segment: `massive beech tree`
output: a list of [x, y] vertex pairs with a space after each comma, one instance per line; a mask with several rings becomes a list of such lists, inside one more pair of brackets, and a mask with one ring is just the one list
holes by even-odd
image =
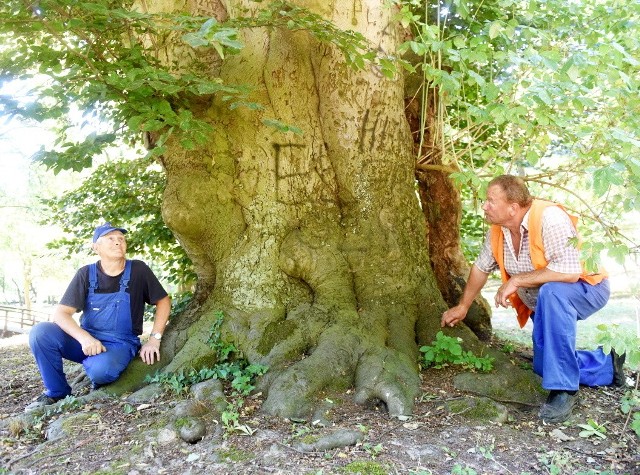
[[[214, 311], [222, 309], [230, 335], [250, 360], [269, 365], [265, 411], [285, 416], [307, 416], [315, 398], [328, 389], [355, 387], [355, 401], [383, 400], [392, 414], [410, 413], [419, 386], [416, 331], [431, 335], [444, 306], [429, 263], [427, 231], [416, 193], [412, 141], [404, 109], [404, 85], [400, 76], [388, 78], [377, 67], [351, 68], [338, 48], [315, 39], [309, 32], [257, 27], [242, 31], [243, 50], [218, 65], [214, 74], [230, 84], [243, 83], [252, 87], [251, 100], [264, 105], [263, 115], [300, 128], [300, 133], [282, 132], [262, 122], [261, 114], [232, 110], [216, 97], [192, 107], [193, 114], [209, 122], [213, 129], [204, 150], [186, 151], [171, 139], [160, 159], [168, 176], [161, 213], [195, 264], [200, 289], [206, 299], [185, 334], [191, 335], [183, 345], [178, 335], [172, 369], [206, 356], [211, 351], [202, 343]], [[340, 28], [358, 31], [383, 54], [393, 55], [399, 40], [399, 25], [392, 21], [393, 10], [374, 0], [348, 6], [321, 2], [301, 2]], [[212, 4], [209, 13], [221, 19], [239, 10], [261, 8], [255, 2], [229, 2], [225, 7]], [[168, 49], [169, 60], [177, 51]]]

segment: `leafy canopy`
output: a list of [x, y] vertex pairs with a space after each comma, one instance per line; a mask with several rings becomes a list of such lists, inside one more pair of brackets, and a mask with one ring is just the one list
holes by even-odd
[[[196, 52], [210, 48], [216, 51], [221, 60], [243, 48], [238, 35], [239, 29], [265, 27], [308, 31], [319, 40], [335, 45], [344, 52], [347, 63], [359, 68], [376, 57], [360, 34], [340, 30], [319, 16], [281, 1], [275, 1], [252, 17], [241, 17], [221, 23], [212, 18], [192, 16], [185, 13], [169, 14], [141, 13], [132, 8], [132, 1], [99, 0], [88, 2], [69, 0], [42, 0], [33, 4], [20, 0], [9, 0], [0, 7], [0, 37], [4, 46], [0, 51], [0, 77], [32, 80], [34, 102], [23, 103], [7, 96], [0, 97], [0, 113], [38, 121], [55, 120], [60, 124], [59, 137], [52, 149], [41, 151], [37, 158], [55, 171], [66, 169], [79, 170], [92, 166], [94, 158], [111, 145], [136, 144], [143, 133], [155, 135], [152, 155], [159, 156], [165, 151], [163, 145], [171, 133], [177, 134], [183, 147], [190, 150], [205, 142], [212, 127], [205, 121], [194, 117], [192, 109], [196, 102], [218, 93], [231, 108], [246, 107], [256, 111], [262, 105], [246, 101], [250, 88], [241, 84], [224, 84], [199, 57]], [[80, 138], [71, 136], [74, 128], [69, 115], [74, 110], [81, 111], [85, 125], [91, 121], [100, 123], [100, 132], [90, 131]], [[180, 44], [189, 61], [166, 64], [162, 59], [166, 44]], [[279, 127], [278, 120], [273, 118], [264, 123]]]
[[[635, 245], [633, 238], [621, 225], [629, 214], [640, 212], [640, 93], [640, 6], [639, 2], [587, 0], [572, 2], [556, 0], [500, 0], [441, 3], [403, 0], [393, 2], [398, 8], [398, 21], [412, 30], [412, 36], [401, 47], [404, 57], [414, 64], [422, 86], [416, 93], [424, 109], [435, 96], [436, 129], [422, 135], [418, 164], [428, 168], [437, 155], [464, 191], [474, 191], [470, 199], [483, 198], [487, 178], [503, 173], [525, 174], [534, 193], [562, 201], [607, 235], [608, 243], [585, 247], [584, 251], [592, 261], [604, 247], [620, 262]], [[601, 231], [591, 238], [597, 242], [603, 238]], [[478, 221], [467, 219], [474, 227]]]

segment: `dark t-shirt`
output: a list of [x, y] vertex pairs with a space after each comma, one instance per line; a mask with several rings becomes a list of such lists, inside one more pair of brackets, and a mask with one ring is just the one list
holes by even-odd
[[[144, 308], [146, 304], [154, 305], [160, 300], [168, 295], [167, 293], [151, 270], [145, 263], [139, 260], [131, 260], [131, 276], [127, 291], [130, 295], [132, 326], [134, 334], [138, 335], [142, 334]], [[61, 299], [60, 304], [72, 307], [79, 311], [84, 308], [89, 286], [89, 264], [78, 270]], [[95, 293], [114, 293], [119, 291], [120, 281], [124, 271], [116, 276], [109, 276], [103, 272], [99, 260], [97, 266], [98, 287]]]

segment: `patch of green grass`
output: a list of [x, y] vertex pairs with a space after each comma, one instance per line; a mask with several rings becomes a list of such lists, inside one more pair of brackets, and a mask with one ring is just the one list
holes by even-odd
[[354, 461], [343, 467], [340, 471], [343, 473], [347, 473], [363, 475], [386, 475], [389, 473], [386, 467], [379, 463], [371, 461]]

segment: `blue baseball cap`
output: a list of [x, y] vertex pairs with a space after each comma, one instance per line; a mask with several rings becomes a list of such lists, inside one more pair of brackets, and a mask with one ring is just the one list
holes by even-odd
[[93, 241], [94, 243], [101, 237], [115, 230], [119, 231], [124, 234], [128, 233], [126, 229], [114, 226], [109, 222], [105, 222], [105, 223], [97, 227], [96, 228], [93, 235]]

